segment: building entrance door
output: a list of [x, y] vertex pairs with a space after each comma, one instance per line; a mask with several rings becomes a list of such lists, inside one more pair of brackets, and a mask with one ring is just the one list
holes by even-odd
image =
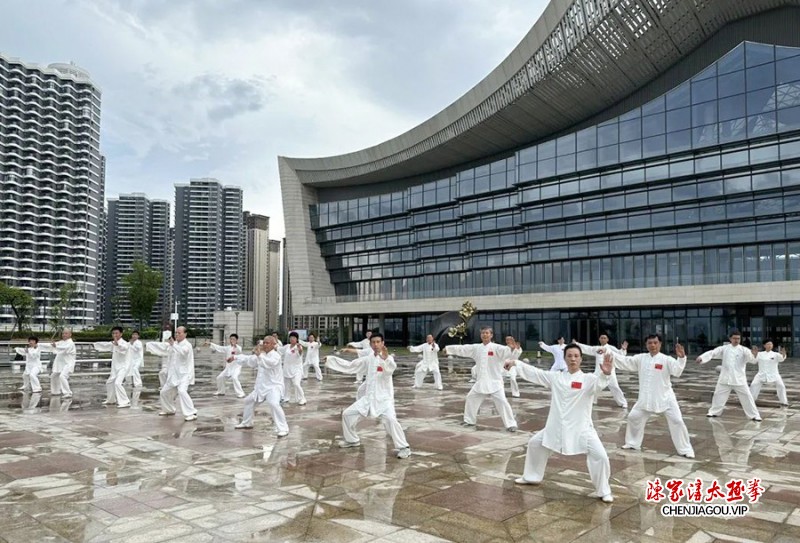
[[[788, 349], [792, 342], [792, 317], [788, 316], [775, 316], [771, 317], [765, 317], [764, 335], [764, 339], [772, 339], [776, 351], [779, 345], [783, 345]], [[761, 349], [761, 344], [757, 346]]]

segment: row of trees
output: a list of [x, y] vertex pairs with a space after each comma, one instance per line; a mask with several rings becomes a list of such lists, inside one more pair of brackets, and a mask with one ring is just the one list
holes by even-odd
[[[138, 322], [140, 329], [148, 322], [163, 282], [163, 274], [151, 268], [141, 261], [133, 261], [131, 272], [123, 278], [131, 315]], [[26, 290], [8, 285], [0, 280], [0, 306], [6, 306], [10, 308], [15, 320], [12, 332], [23, 330], [29, 322], [33, 314], [34, 304], [33, 298]], [[70, 282], [63, 285], [58, 292], [58, 297], [51, 309], [48, 321], [54, 331], [62, 330], [69, 321], [69, 313], [75, 298], [78, 293], [78, 285], [74, 282]]]

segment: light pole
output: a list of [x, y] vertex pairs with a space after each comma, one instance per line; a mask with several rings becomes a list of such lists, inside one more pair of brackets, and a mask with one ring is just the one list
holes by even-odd
[[238, 320], [240, 311], [238, 310], [237, 310], [233, 313], [235, 313], [235, 332], [237, 335], [238, 337]]

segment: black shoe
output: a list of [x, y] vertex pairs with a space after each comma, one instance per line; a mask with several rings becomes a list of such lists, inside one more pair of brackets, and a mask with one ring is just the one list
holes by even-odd
[[715, 418], [719, 416], [720, 415], [717, 415], [707, 414], [706, 417], [713, 418]]

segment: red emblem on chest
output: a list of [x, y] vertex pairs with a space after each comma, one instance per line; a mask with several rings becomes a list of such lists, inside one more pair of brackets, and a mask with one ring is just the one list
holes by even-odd
[[571, 388], [574, 389], [581, 389], [582, 387], [582, 382], [572, 382], [571, 384]]
[[663, 368], [663, 364], [659, 363], [655, 364], [655, 369], [658, 370], [662, 370]]
[[494, 356], [494, 352], [492, 351], [488, 351], [488, 356]]
[[383, 372], [383, 370], [382, 366], [378, 366], [376, 369], [377, 372]]

